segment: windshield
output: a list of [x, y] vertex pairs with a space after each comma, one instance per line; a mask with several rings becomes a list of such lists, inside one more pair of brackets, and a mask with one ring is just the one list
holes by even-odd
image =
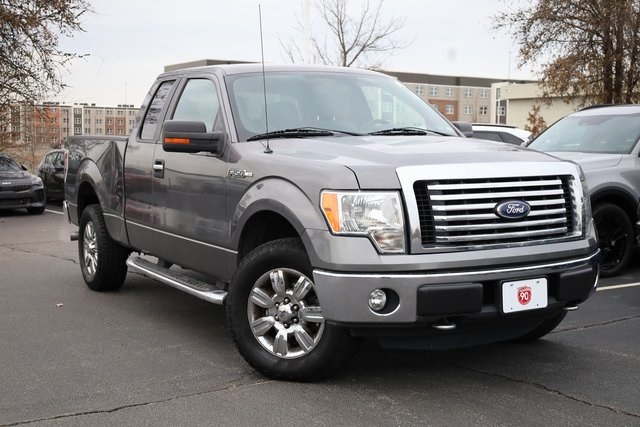
[[10, 172], [21, 171], [21, 169], [19, 165], [12, 159], [8, 157], [4, 156], [0, 156], [0, 172]]
[[309, 128], [322, 129], [350, 134], [365, 134], [393, 128], [414, 127], [448, 135], [457, 135], [451, 124], [430, 106], [396, 80], [390, 77], [349, 73], [323, 72], [272, 72], [266, 74], [266, 97], [268, 128], [265, 124], [265, 101], [263, 87], [263, 77], [261, 73], [233, 75], [228, 78], [227, 83], [238, 134], [242, 142], [255, 135], [286, 129]]
[[633, 149], [640, 136], [640, 114], [610, 115], [569, 116], [559, 121], [544, 132], [528, 145], [529, 148], [547, 152], [577, 152], [623, 154], [629, 154]]

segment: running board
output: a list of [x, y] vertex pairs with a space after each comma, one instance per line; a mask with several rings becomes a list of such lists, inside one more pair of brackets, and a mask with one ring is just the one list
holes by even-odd
[[220, 305], [224, 304], [227, 292], [219, 289], [214, 285], [180, 273], [176, 271], [168, 269], [137, 256], [130, 256], [126, 263], [132, 270], [192, 295], [209, 302]]

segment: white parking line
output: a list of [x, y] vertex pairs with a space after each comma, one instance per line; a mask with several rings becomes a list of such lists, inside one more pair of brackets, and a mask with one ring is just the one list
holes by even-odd
[[601, 291], [618, 289], [632, 287], [636, 287], [640, 286], [640, 282], [635, 282], [637, 283], [632, 283], [617, 285], [607, 286], [603, 287], [599, 287], [598, 286], [597, 291]]
[[53, 213], [61, 215], [63, 215], [63, 212], [55, 211], [53, 210], [45, 209], [46, 212]]

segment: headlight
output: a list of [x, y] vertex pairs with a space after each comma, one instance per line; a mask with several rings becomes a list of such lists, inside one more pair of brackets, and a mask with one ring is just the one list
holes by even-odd
[[323, 191], [321, 195], [321, 208], [333, 233], [339, 235], [359, 235], [368, 236], [382, 253], [405, 253], [404, 221], [401, 200], [398, 192], [349, 192]]

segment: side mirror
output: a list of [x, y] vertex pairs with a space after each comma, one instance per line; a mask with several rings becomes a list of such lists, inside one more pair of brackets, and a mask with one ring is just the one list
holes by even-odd
[[28, 171], [28, 169], [24, 164], [20, 164], [20, 168], [24, 171]]
[[191, 153], [206, 152], [218, 154], [222, 145], [224, 138], [224, 133], [220, 132], [207, 132], [205, 123], [201, 121], [189, 121], [169, 120], [164, 122], [162, 132], [162, 140], [163, 150], [169, 152], [176, 152]]
[[465, 135], [465, 136], [470, 138], [473, 137], [473, 131], [471, 123], [462, 121], [453, 121], [452, 124]]

